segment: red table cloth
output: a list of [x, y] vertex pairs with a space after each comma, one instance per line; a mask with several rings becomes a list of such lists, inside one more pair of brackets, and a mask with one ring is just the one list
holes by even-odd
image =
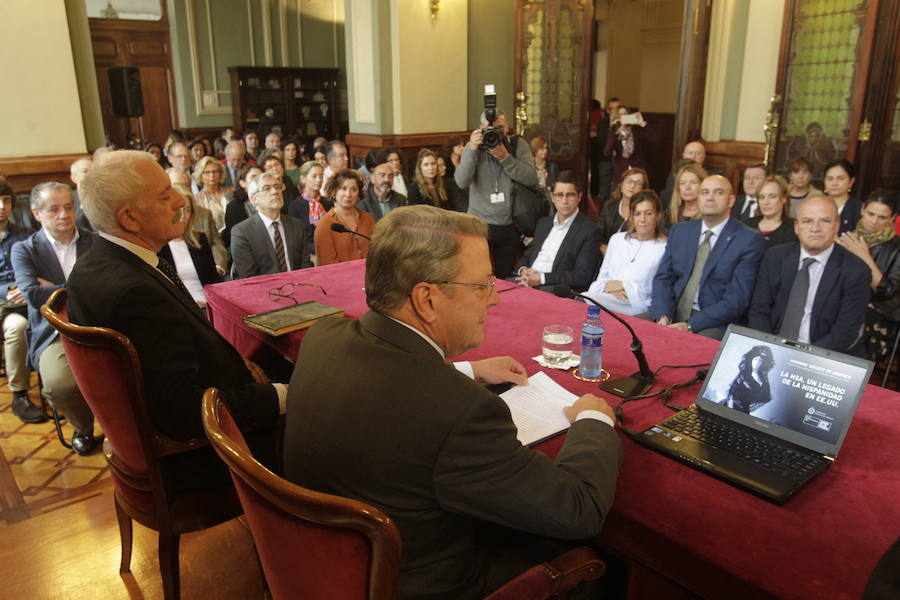
[[[831, 467], [779, 507], [643, 448], [622, 435], [626, 459], [619, 476], [615, 503], [598, 541], [632, 561], [631, 598], [657, 596], [665, 586], [669, 598], [678, 597], [679, 587], [705, 598], [860, 598], [873, 566], [900, 533], [900, 394], [868, 385], [839, 456]], [[344, 308], [348, 316], [358, 317], [366, 312], [363, 289], [364, 260], [210, 286], [206, 290], [216, 328], [248, 357], [259, 344], [267, 344], [294, 358], [303, 333], [275, 338], [242, 326], [240, 319], [247, 314], [273, 308], [266, 290], [289, 281], [313, 281], [327, 288], [327, 298], [314, 288], [296, 288], [298, 300], [315, 299]], [[487, 320], [484, 344], [457, 359], [474, 359], [504, 354], [519, 359], [531, 375], [542, 368], [530, 358], [540, 353], [542, 328], [549, 324], [567, 324], [577, 330], [587, 311], [583, 303], [498, 281], [500, 304], [492, 309]], [[717, 348], [717, 341], [628, 318], [643, 342], [650, 367], [710, 362]], [[604, 366], [615, 378], [638, 370], [629, 349], [630, 335], [621, 324], [605, 317]], [[672, 413], [657, 398], [626, 404], [624, 425], [640, 431]], [[594, 392], [613, 404], [619, 399], [599, 392], [594, 384], [578, 381], [568, 372], [547, 369], [548, 375], [576, 394]], [[665, 369], [657, 376], [657, 387], [688, 380], [697, 369]], [[673, 395], [676, 404], [689, 406], [700, 388], [697, 384]], [[558, 451], [564, 438], [560, 436], [538, 447], [552, 456]]]

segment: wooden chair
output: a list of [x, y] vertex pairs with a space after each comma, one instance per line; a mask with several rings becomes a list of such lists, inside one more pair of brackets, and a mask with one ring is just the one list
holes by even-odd
[[181, 534], [205, 529], [234, 518], [242, 513], [233, 486], [201, 492], [177, 492], [171, 483], [172, 471], [165, 458], [209, 446], [206, 439], [179, 442], [166, 437], [153, 427], [143, 393], [142, 371], [136, 350], [127, 337], [113, 329], [75, 325], [69, 322], [66, 307], [66, 289], [60, 289], [53, 293], [40, 312], [60, 334], [70, 367], [86, 401], [105, 433], [104, 453], [110, 466], [115, 490], [115, 505], [122, 547], [120, 573], [129, 573], [132, 543], [132, 519], [159, 532], [159, 559], [165, 600], [176, 600], [180, 596], [179, 573], [179, 542]]
[[[340, 600], [391, 600], [397, 598], [397, 584], [402, 544], [398, 529], [391, 518], [378, 509], [363, 502], [306, 489], [280, 478], [254, 459], [241, 433], [215, 388], [209, 388], [203, 396], [202, 418], [205, 431], [214, 449], [229, 467], [254, 541], [268, 586], [275, 599], [300, 598]], [[606, 568], [603, 562], [588, 548], [577, 548], [551, 562], [535, 566], [489, 596], [488, 600], [534, 600], [565, 597], [578, 583], [599, 578]]]

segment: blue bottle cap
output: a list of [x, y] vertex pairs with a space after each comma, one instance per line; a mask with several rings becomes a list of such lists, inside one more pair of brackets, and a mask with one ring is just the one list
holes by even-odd
[[600, 312], [601, 312], [599, 307], [593, 305], [589, 305], [588, 308], [588, 316], [600, 316]]

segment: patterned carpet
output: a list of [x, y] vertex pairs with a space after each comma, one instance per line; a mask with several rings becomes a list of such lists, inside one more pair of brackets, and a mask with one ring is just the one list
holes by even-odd
[[[101, 450], [88, 457], [79, 456], [60, 444], [52, 420], [42, 424], [23, 424], [11, 411], [11, 395], [4, 376], [0, 381], [0, 526], [15, 523], [76, 503], [82, 502], [112, 488], [108, 467]], [[36, 404], [39, 400], [37, 378], [33, 373], [29, 397]], [[63, 421], [63, 432], [66, 439], [71, 440], [72, 428]], [[99, 426], [95, 425], [95, 435], [101, 434]]]

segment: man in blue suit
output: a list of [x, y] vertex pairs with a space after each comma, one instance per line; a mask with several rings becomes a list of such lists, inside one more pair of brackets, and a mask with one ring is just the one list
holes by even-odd
[[32, 212], [43, 228], [12, 247], [12, 261], [17, 285], [26, 301], [29, 325], [29, 364], [40, 372], [43, 384], [43, 393], [57, 410], [65, 415], [75, 430], [72, 440], [72, 448], [79, 455], [91, 454], [100, 442], [93, 437], [93, 414], [85, 402], [70, 370], [58, 333], [38, 311], [55, 290], [63, 287], [77, 259], [89, 249], [95, 234], [77, 228], [74, 202], [70, 188], [62, 183], [50, 182], [36, 185], [31, 194]]
[[650, 317], [658, 323], [720, 340], [727, 325], [740, 320], [749, 306], [758, 268], [764, 250], [764, 241], [761, 235], [729, 216], [735, 199], [730, 181], [720, 175], [713, 175], [703, 180], [700, 190], [699, 207], [701, 219], [677, 224], [670, 229], [668, 243], [653, 283]]

